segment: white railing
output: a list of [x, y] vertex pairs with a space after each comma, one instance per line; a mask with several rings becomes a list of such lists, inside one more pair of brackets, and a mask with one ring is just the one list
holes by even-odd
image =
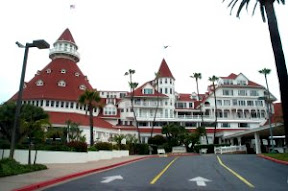
[[247, 149], [245, 145], [241, 145], [243, 146], [231, 146], [215, 147], [214, 149], [214, 153], [217, 154], [233, 153], [247, 153]]

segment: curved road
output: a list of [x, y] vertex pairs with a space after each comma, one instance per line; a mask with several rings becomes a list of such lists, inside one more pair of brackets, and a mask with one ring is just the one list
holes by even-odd
[[199, 156], [165, 157], [155, 158], [151, 158], [113, 169], [80, 178], [45, 189], [51, 191], [55, 190], [59, 191], [64, 190], [74, 191], [85, 190], [121, 190], [126, 191], [131, 190], [177, 190], [181, 191], [188, 190], [209, 190], [213, 191], [220, 190], [243, 190], [275, 191], [288, 190], [288, 166], [276, 163], [259, 157], [255, 155], [203, 155]]

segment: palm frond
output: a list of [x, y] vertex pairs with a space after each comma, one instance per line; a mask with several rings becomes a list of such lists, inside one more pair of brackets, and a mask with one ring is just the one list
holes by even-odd
[[266, 22], [265, 14], [265, 10], [264, 5], [262, 5], [261, 1], [260, 3], [259, 6], [260, 4], [260, 9], [261, 15], [263, 22]]
[[236, 17], [240, 18], [240, 14], [242, 10], [245, 5], [245, 3], [246, 5], [249, 0], [242, 0], [242, 2], [241, 2], [237, 11]]

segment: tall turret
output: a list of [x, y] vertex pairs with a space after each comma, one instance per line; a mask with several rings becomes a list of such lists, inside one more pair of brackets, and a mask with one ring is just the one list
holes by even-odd
[[67, 28], [53, 45], [54, 47], [54, 48], [50, 50], [49, 58], [50, 58], [53, 60], [57, 58], [67, 58], [75, 62], [79, 62], [80, 58], [80, 56], [78, 52], [77, 53], [78, 48], [69, 29]]
[[[174, 110], [175, 110], [175, 84], [174, 83], [175, 82], [175, 78], [173, 76], [166, 62], [165, 59], [162, 60], [159, 70], [158, 70], [157, 75], [158, 77], [156, 78], [154, 83], [156, 82], [158, 84], [157, 91], [168, 96], [169, 97], [169, 100], [167, 104], [165, 104], [166, 105], [166, 108], [163, 110], [163, 113], [167, 116], [171, 117], [171, 118], [174, 117]], [[158, 83], [156, 82], [156, 80], [158, 78]]]

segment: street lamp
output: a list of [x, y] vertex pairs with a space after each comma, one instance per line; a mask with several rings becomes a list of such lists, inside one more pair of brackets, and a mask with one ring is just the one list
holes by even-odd
[[272, 145], [272, 152], [274, 152], [274, 146], [273, 135], [271, 123], [271, 101], [270, 96], [269, 94], [267, 98], [267, 96], [259, 97], [258, 100], [264, 100], [266, 107], [268, 115], [269, 126], [270, 138], [269, 140]]
[[16, 138], [16, 130], [18, 125], [22, 98], [24, 82], [25, 75], [27, 62], [28, 56], [29, 48], [36, 47], [40, 49], [46, 49], [50, 48], [50, 45], [44, 40], [35, 40], [31, 43], [26, 43], [26, 45], [25, 46], [20, 43], [17, 41], [16, 43], [19, 48], [25, 48], [24, 58], [23, 63], [21, 76], [20, 81], [19, 90], [17, 100], [16, 110], [15, 113], [14, 120], [11, 137], [10, 153], [9, 157], [12, 158], [14, 157], [15, 144]]

